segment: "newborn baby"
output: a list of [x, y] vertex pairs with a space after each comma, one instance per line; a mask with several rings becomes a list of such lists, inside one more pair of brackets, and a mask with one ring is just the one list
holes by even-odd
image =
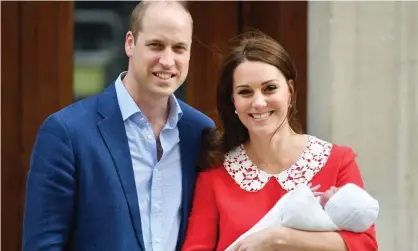
[[352, 183], [349, 183], [339, 188], [332, 187], [319, 197], [315, 197], [314, 192], [306, 184], [301, 184], [282, 198], [284, 200], [282, 206], [278, 203], [274, 206], [281, 208], [281, 225], [292, 228], [309, 231], [327, 231], [344, 230], [354, 232], [362, 232], [368, 229], [375, 221], [378, 215], [379, 209], [379, 203], [363, 189]]
[[234, 245], [240, 240], [251, 234], [266, 228], [274, 226], [282, 226], [295, 229], [307, 231], [331, 231], [342, 230], [354, 232], [362, 232], [368, 229], [375, 221], [378, 215], [379, 209], [379, 203], [363, 189], [354, 184], [349, 183], [339, 188], [332, 187], [318, 197], [314, 189], [305, 184], [300, 184], [293, 190], [284, 195], [264, 217], [255, 225], [249, 230], [238, 238], [227, 250]]

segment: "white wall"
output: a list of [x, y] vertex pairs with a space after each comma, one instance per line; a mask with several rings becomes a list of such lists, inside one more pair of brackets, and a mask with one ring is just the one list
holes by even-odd
[[350, 145], [358, 154], [358, 161], [363, 174], [367, 190], [380, 201], [381, 209], [377, 225], [378, 239], [381, 251], [418, 251], [418, 98], [418, 2], [323, 2], [309, 1], [308, 12], [308, 59], [308, 133], [337, 144]]

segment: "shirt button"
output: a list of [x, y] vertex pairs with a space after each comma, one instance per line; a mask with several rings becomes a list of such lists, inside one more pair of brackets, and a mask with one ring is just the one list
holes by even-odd
[[155, 241], [156, 243], [160, 243], [160, 239], [158, 238], [156, 238]]
[[147, 138], [149, 140], [153, 139], [152, 138], [152, 135], [148, 135]]
[[155, 204], [153, 205], [154, 209], [158, 209], [157, 210], [159, 209], [159, 205], [157, 204]]

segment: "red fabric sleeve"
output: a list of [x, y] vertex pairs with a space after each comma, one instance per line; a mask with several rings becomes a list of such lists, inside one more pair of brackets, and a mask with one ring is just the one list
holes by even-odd
[[[343, 150], [344, 151], [341, 164], [339, 173], [338, 174], [336, 187], [340, 187], [347, 183], [352, 183], [357, 185], [362, 188], [364, 188], [364, 184], [362, 178], [360, 170], [355, 160], [356, 154], [349, 148], [344, 147]], [[369, 229], [362, 233], [355, 233], [347, 231], [338, 231], [345, 243], [349, 251], [378, 251], [378, 244], [376, 238], [376, 233], [374, 224]]]
[[219, 215], [213, 191], [213, 184], [211, 178], [211, 171], [205, 171], [200, 173], [197, 179], [194, 197], [192, 207], [188, 221], [188, 227], [182, 251], [193, 251], [197, 250], [202, 251], [210, 251], [215, 250], [218, 236], [218, 231]]

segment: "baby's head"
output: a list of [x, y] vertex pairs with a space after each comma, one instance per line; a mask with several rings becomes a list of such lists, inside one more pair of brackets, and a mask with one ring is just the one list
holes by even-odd
[[327, 190], [320, 196], [320, 200], [319, 200], [322, 207], [324, 208], [326, 204], [332, 196], [336, 193], [337, 193], [340, 188], [337, 188], [333, 186]]
[[340, 229], [348, 230], [354, 232], [363, 232], [373, 224], [377, 218], [379, 210], [379, 202], [375, 199], [363, 189], [354, 184], [349, 183], [339, 188], [332, 187], [320, 196], [320, 203], [326, 212]]

